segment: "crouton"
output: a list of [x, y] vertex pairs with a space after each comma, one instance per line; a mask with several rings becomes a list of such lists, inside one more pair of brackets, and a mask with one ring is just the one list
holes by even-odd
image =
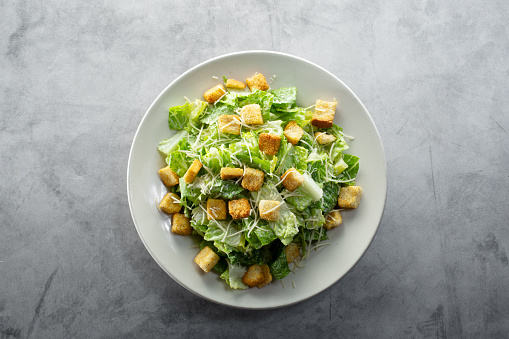
[[261, 188], [263, 184], [264, 177], [264, 173], [263, 171], [251, 168], [246, 168], [244, 172], [244, 174], [241, 185], [244, 188], [249, 190], [250, 191], [259, 191]]
[[261, 133], [259, 139], [259, 147], [260, 151], [261, 151], [268, 155], [274, 155], [278, 153], [280, 146], [281, 141], [281, 137], [277, 135], [265, 133]]
[[208, 220], [213, 220], [211, 219], [220, 220], [225, 220], [227, 212], [226, 207], [226, 203], [224, 200], [218, 199], [208, 199], [207, 202], [207, 216]]
[[337, 101], [331, 102], [323, 101], [318, 99], [316, 102], [314, 113], [311, 120], [311, 124], [316, 127], [323, 128], [328, 128], [333, 126], [333, 121], [337, 104]]
[[194, 261], [204, 272], [208, 273], [218, 262], [220, 258], [210, 247], [206, 246], [198, 253], [199, 254], [195, 257]]
[[240, 119], [239, 116], [233, 115], [220, 115], [218, 118], [218, 124], [219, 130], [221, 133], [225, 133], [237, 135], [240, 135], [241, 129]]
[[258, 285], [264, 282], [265, 278], [262, 266], [258, 265], [251, 265], [245, 273], [242, 279], [242, 282], [250, 287], [253, 287]]
[[182, 206], [179, 203], [180, 198], [177, 194], [173, 193], [170, 192], [165, 195], [161, 201], [159, 205], [160, 209], [167, 213], [172, 214], [180, 212]]
[[290, 121], [287, 125], [284, 130], [284, 134], [288, 141], [293, 145], [297, 144], [303, 135], [304, 133], [303, 129], [294, 121]]
[[264, 276], [264, 280], [256, 286], [259, 288], [261, 288], [272, 281], [272, 274], [270, 273], [270, 269], [268, 265], [264, 264], [263, 266], [262, 264], [262, 272]]
[[222, 85], [216, 85], [204, 93], [204, 97], [208, 103], [214, 103], [218, 100], [225, 94], [226, 94], [226, 91]]
[[181, 235], [186, 236], [191, 234], [193, 229], [190, 224], [190, 219], [188, 218], [183, 214], [179, 213], [174, 213], [173, 216], [171, 229], [172, 233], [178, 234]]
[[168, 166], [163, 168], [158, 171], [161, 180], [165, 186], [169, 187], [174, 186], [179, 184], [179, 176]]
[[187, 184], [191, 184], [194, 180], [196, 176], [202, 167], [202, 163], [199, 160], [195, 159], [192, 164], [187, 171], [184, 176], [183, 179]]
[[298, 258], [300, 254], [300, 250], [298, 246], [294, 243], [290, 243], [285, 247], [284, 251], [287, 259], [287, 263], [292, 263], [294, 260]]
[[283, 180], [283, 184], [286, 189], [290, 191], [293, 191], [302, 185], [304, 181], [304, 179], [303, 175], [298, 172], [295, 168], [290, 168], [281, 176], [281, 180]]
[[222, 180], [233, 179], [239, 178], [243, 176], [243, 169], [241, 168], [235, 168], [223, 167], [225, 168], [221, 168], [220, 172], [221, 178]]
[[360, 202], [362, 194], [362, 187], [358, 186], [347, 186], [345, 187], [341, 187], [338, 199], [338, 203], [339, 207], [344, 208], [357, 208]]
[[228, 202], [228, 207], [229, 213], [232, 217], [234, 219], [241, 219], [246, 218], [250, 215], [251, 207], [249, 203], [248, 199], [244, 198], [236, 200], [232, 200]]
[[225, 84], [227, 88], [240, 89], [244, 89], [246, 86], [243, 82], [233, 79], [227, 79], [226, 84]]
[[334, 210], [330, 212], [325, 216], [325, 222], [324, 227], [329, 230], [330, 229], [338, 226], [343, 223], [342, 222], [342, 218], [341, 214], [339, 210]]
[[259, 204], [259, 206], [260, 218], [269, 221], [277, 221], [279, 218], [279, 214], [280, 204], [282, 204], [278, 201], [266, 200], [261, 200]]
[[251, 91], [253, 91], [257, 89], [260, 90], [265, 91], [269, 89], [269, 86], [263, 74], [259, 73], [250, 78], [246, 79], [246, 82]]
[[315, 136], [315, 139], [318, 143], [323, 145], [331, 143], [335, 141], [336, 139], [334, 136], [323, 132], [316, 132], [314, 136]]
[[242, 107], [240, 112], [240, 116], [241, 116], [245, 124], [250, 125], [260, 125], [264, 123], [261, 111], [261, 108], [259, 104], [250, 104]]

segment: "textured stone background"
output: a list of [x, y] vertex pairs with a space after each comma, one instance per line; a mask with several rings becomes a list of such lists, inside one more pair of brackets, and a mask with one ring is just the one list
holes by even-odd
[[[150, 1], [0, 0], [0, 338], [169, 337], [280, 337], [329, 336], [390, 338], [501, 337], [509, 335], [509, 199], [509, 38], [509, 2], [492, 0], [330, 1], [296, 1], [291, 4], [280, 1]], [[249, 48], [287, 52], [316, 62], [342, 79], [365, 103], [380, 131], [387, 154], [389, 190], [382, 226], [367, 254], [345, 278], [324, 293], [298, 305], [270, 311], [241, 311], [205, 302], [176, 284], [158, 267], [140, 241], [130, 217], [126, 195], [126, 167], [130, 145], [143, 114], [160, 91], [185, 70], [212, 57]]]

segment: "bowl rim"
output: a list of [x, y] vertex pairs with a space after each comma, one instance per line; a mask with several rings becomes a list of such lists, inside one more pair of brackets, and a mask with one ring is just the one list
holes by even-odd
[[[387, 161], [382, 139], [374, 121], [371, 115], [364, 104], [350, 88], [341, 80], [329, 71], [313, 62], [303, 58], [288, 53], [266, 50], [244, 50], [220, 55], [206, 60], [192, 67], [180, 75], [168, 84], [152, 102], [140, 121], [132, 140], [128, 158], [126, 178], [127, 188], [127, 196], [131, 218], [134, 224], [139, 237], [152, 258], [166, 274], [167, 274], [176, 282], [190, 292], [213, 303], [238, 309], [257, 310], [264, 310], [282, 308], [300, 303], [310, 299], [326, 291], [336, 284], [351, 272], [357, 265], [367, 252], [380, 228], [386, 205], [388, 186]], [[142, 126], [152, 108], [164, 93], [165, 94], [169, 87], [195, 70], [217, 60], [234, 56], [248, 55], [249, 54], [258, 54], [277, 55], [292, 58], [310, 64], [331, 76], [337, 81], [342, 84], [345, 88], [358, 102], [368, 115], [370, 122], [373, 126], [381, 146], [383, 165], [385, 174], [384, 179], [385, 193], [383, 197], [383, 208], [375, 231], [372, 235], [368, 244], [362, 253], [352, 266], [340, 277], [331, 284], [320, 291], [307, 297], [284, 304], [264, 307], [253, 307], [238, 305], [234, 305], [216, 300], [195, 291], [184, 284], [165, 268], [151, 250], [142, 234], [134, 215], [131, 197], [130, 181], [131, 163], [135, 140], [136, 140]]]

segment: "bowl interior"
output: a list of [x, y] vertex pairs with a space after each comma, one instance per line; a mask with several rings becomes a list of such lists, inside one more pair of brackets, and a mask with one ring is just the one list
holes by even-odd
[[[336, 282], [348, 272], [362, 256], [371, 242], [379, 225], [384, 208], [387, 186], [385, 157], [379, 135], [369, 114], [360, 101], [347, 86], [330, 73], [315, 64], [293, 56], [273, 52], [251, 51], [231, 54], [216, 58], [194, 67], [171, 83], [157, 98], [145, 114], [133, 141], [128, 166], [128, 196], [132, 217], [138, 232], [147, 249], [159, 265], [177, 282], [194, 293], [215, 302], [240, 308], [270, 308], [288, 305], [304, 300], [322, 291]], [[222, 83], [222, 75], [243, 81], [256, 72], [263, 73], [267, 79], [276, 76], [271, 84], [272, 88], [292, 86], [297, 87], [297, 103], [300, 107], [313, 105], [317, 99], [339, 100], [334, 122], [342, 127], [345, 133], [356, 138], [349, 142], [350, 149], [346, 152], [360, 156], [360, 168], [356, 183], [364, 188], [364, 192], [360, 206], [356, 209], [342, 212], [343, 225], [329, 231], [329, 244], [310, 254], [304, 262], [304, 268], [298, 268], [281, 282], [277, 281], [266, 287], [239, 291], [230, 289], [215, 273], [204, 274], [193, 260], [198, 251], [196, 238], [174, 235], [168, 230], [171, 224], [169, 216], [159, 212], [156, 207], [158, 202], [167, 191], [160, 181], [157, 171], [166, 164], [157, 149], [158, 142], [172, 135], [167, 124], [169, 107], [185, 103], [184, 95], [190, 99], [203, 98], [204, 91], [217, 84]]]

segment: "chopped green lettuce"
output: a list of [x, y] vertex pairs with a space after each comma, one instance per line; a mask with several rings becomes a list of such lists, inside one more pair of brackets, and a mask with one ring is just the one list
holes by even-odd
[[168, 157], [170, 153], [171, 153], [178, 149], [179, 142], [188, 135], [188, 131], [182, 130], [174, 134], [171, 138], [163, 140], [159, 143], [158, 149], [161, 153], [163, 156]]
[[225, 221], [216, 220], [213, 222], [209, 223], [207, 230], [204, 236], [204, 239], [209, 241], [220, 242], [230, 246], [234, 249], [242, 249], [244, 245], [245, 240], [243, 234], [238, 232], [241, 228], [237, 223], [233, 222], [229, 223]]
[[287, 87], [285, 88], [280, 88], [276, 89], [271, 92], [274, 95], [273, 100], [273, 107], [276, 109], [286, 110], [291, 108], [295, 104], [297, 91], [296, 87]]
[[278, 279], [282, 279], [291, 272], [288, 264], [286, 255], [284, 249], [286, 247], [281, 244], [280, 243], [275, 251], [275, 256], [273, 262], [269, 266], [271, 273], [274, 277]]
[[242, 193], [245, 191], [242, 186], [235, 184], [235, 182], [226, 180], [215, 180], [210, 189], [210, 195], [215, 196], [221, 197], [230, 200], [244, 197], [243, 196]]
[[190, 123], [195, 123], [200, 117], [203, 112], [208, 106], [206, 102], [197, 100], [193, 103], [186, 101], [185, 105], [171, 107], [169, 110], [169, 114], [168, 123], [170, 129], [185, 130], [190, 130]]
[[340, 186], [338, 183], [328, 181], [323, 183], [323, 194], [322, 198], [318, 201], [310, 205], [311, 208], [317, 208], [322, 210], [323, 214], [326, 214], [332, 210], [336, 206], [339, 194]]
[[346, 164], [347, 164], [348, 168], [343, 171], [339, 177], [339, 180], [346, 181], [348, 181], [342, 184], [347, 186], [351, 185], [355, 185], [355, 180], [351, 180], [356, 178], [359, 168], [359, 158], [356, 156], [348, 154], [343, 154], [343, 159]]
[[286, 200], [286, 201], [294, 206], [298, 211], [302, 211], [312, 203], [313, 203], [313, 198], [300, 187], [293, 191], [295, 195], [289, 196]]
[[247, 269], [239, 264], [234, 265], [228, 264], [228, 268], [222, 273], [220, 277], [226, 281], [231, 288], [236, 289], [246, 289], [249, 287], [241, 281]]
[[199, 188], [195, 188], [194, 185], [187, 184], [183, 179], [182, 176], [179, 180], [179, 186], [181, 198], [180, 200], [184, 206], [189, 206], [199, 204], [201, 193]]
[[223, 105], [212, 106], [207, 109], [201, 118], [200, 121], [205, 124], [210, 125], [216, 123], [220, 115], [229, 115], [234, 114], [234, 110], [231, 106], [222, 104]]
[[249, 232], [251, 226], [254, 222], [254, 220], [251, 216], [247, 218], [243, 219], [243, 228], [246, 232], [245, 235], [247, 241], [253, 248], [258, 249], [269, 244], [277, 238], [274, 232], [270, 227], [267, 221], [263, 220], [257, 220], [256, 226]]
[[307, 170], [307, 160], [308, 152], [305, 148], [298, 146], [294, 146], [288, 142], [284, 142], [277, 155], [278, 159], [278, 162], [275, 170], [275, 174], [280, 176], [290, 168], [295, 168], [301, 172]]

